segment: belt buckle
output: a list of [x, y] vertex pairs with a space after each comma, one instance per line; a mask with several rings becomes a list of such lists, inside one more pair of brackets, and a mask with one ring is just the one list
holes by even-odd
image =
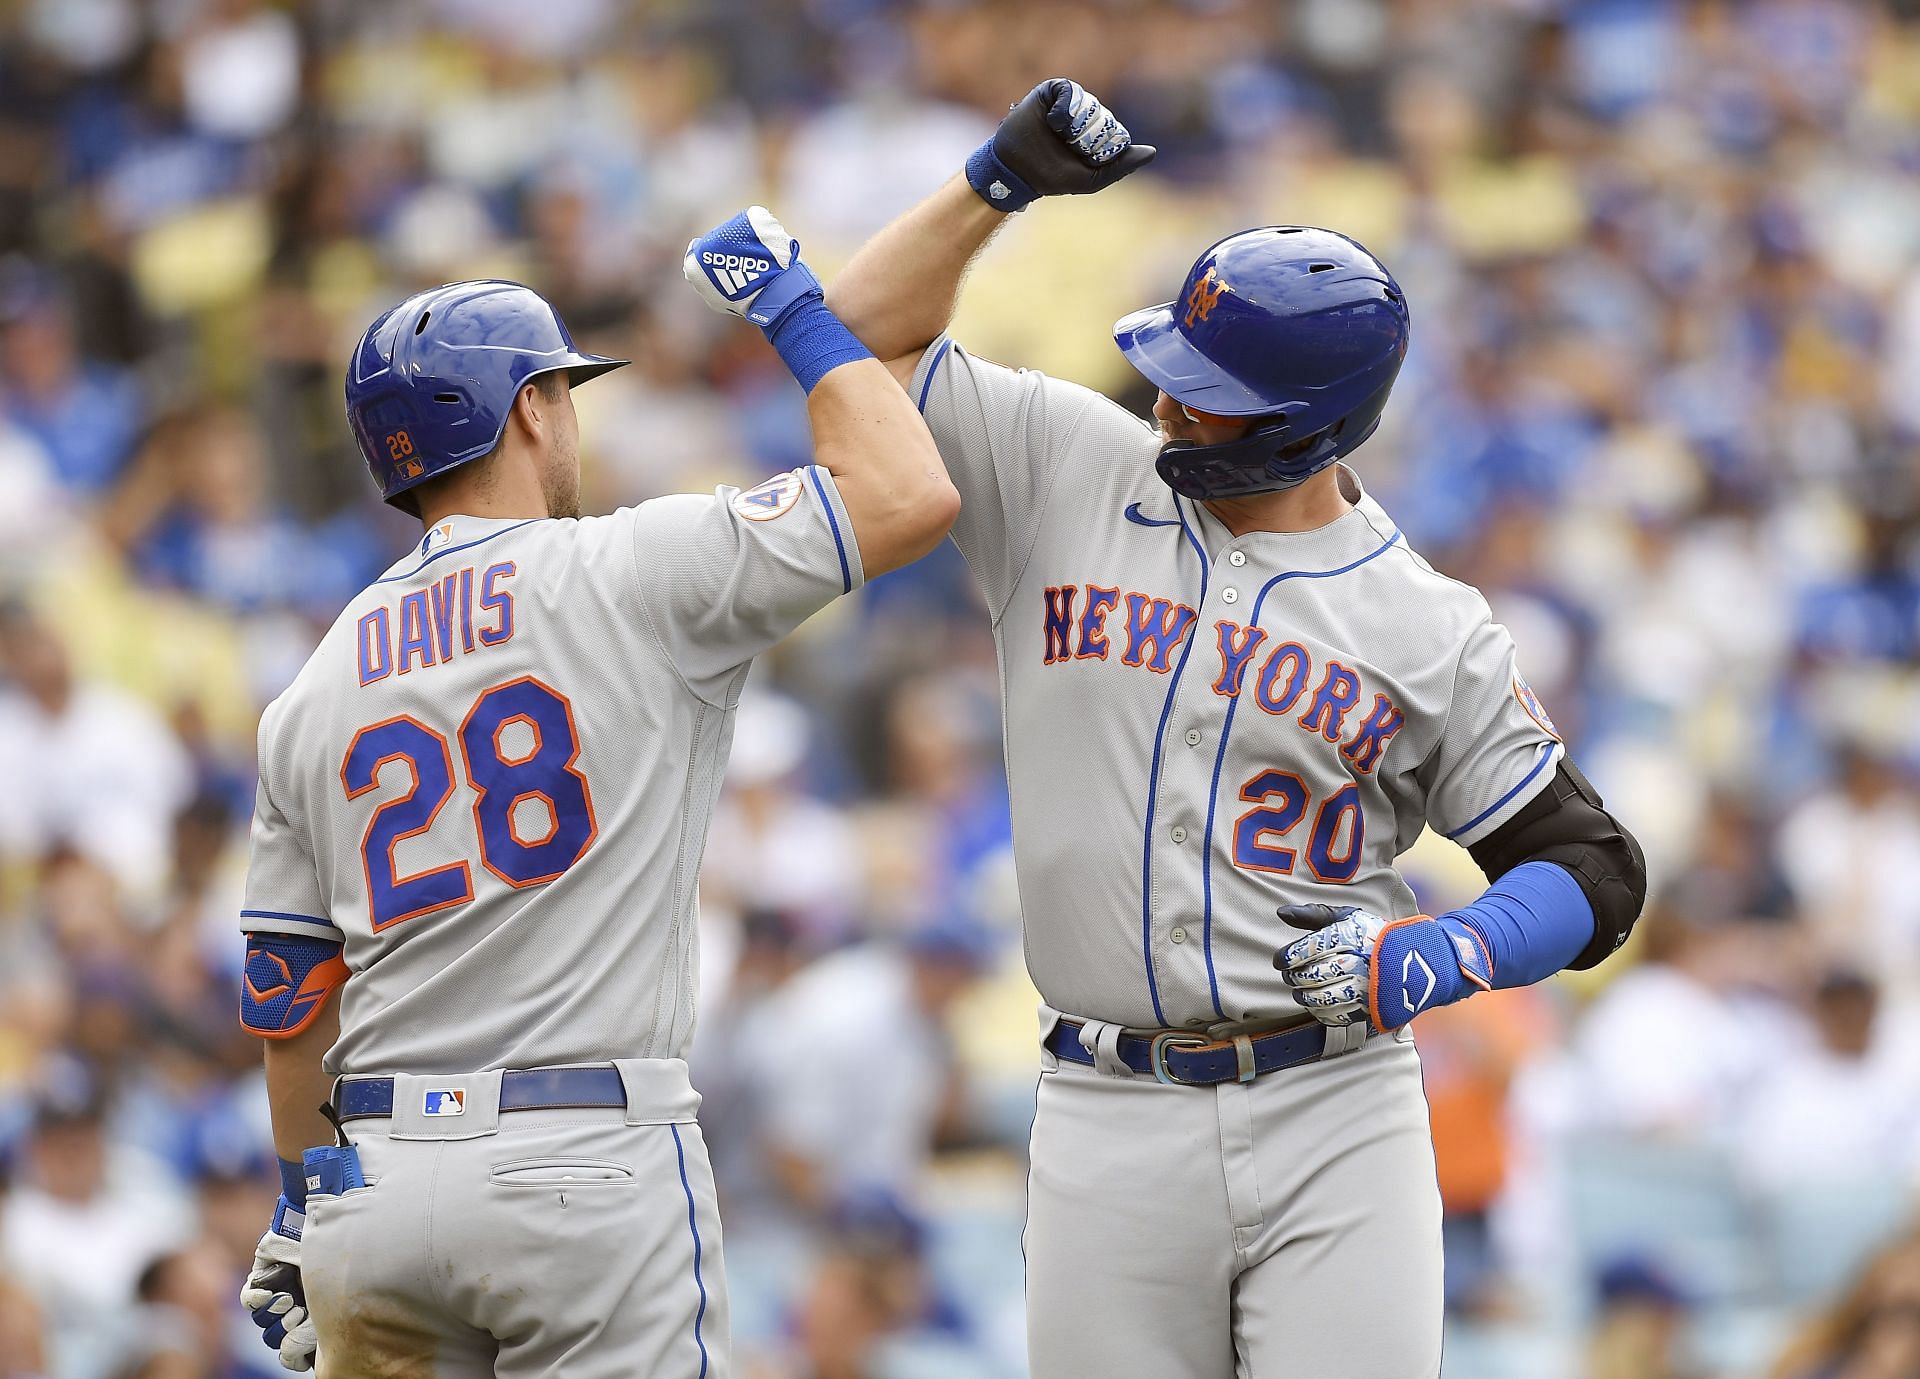
[[1156, 1080], [1164, 1085], [1197, 1086], [1205, 1084], [1189, 1082], [1174, 1075], [1167, 1065], [1166, 1056], [1170, 1048], [1192, 1049], [1204, 1047], [1211, 1041], [1205, 1038], [1175, 1030], [1165, 1030], [1154, 1034], [1150, 1042], [1149, 1055], [1150, 1067]]

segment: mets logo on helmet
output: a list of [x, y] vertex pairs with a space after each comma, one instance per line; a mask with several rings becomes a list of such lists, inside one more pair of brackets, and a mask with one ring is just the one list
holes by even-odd
[[1221, 296], [1229, 290], [1229, 286], [1217, 278], [1215, 271], [1211, 266], [1204, 275], [1194, 283], [1186, 299], [1187, 310], [1182, 322], [1190, 329], [1197, 321], [1205, 322]]

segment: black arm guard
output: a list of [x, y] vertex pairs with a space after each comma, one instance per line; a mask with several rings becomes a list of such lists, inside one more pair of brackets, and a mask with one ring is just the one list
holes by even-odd
[[1528, 861], [1550, 861], [1569, 871], [1584, 892], [1595, 915], [1594, 938], [1569, 967], [1578, 971], [1594, 967], [1625, 942], [1640, 914], [1646, 897], [1645, 859], [1638, 842], [1604, 807], [1600, 796], [1575, 765], [1563, 757], [1551, 782], [1511, 819], [1468, 850], [1491, 883], [1510, 870]]

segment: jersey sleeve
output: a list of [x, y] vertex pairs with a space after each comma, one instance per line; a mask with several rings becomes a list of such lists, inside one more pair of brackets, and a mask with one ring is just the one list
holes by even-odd
[[1458, 662], [1446, 724], [1434, 755], [1427, 817], [1432, 828], [1463, 846], [1480, 841], [1528, 803], [1550, 780], [1564, 749], [1551, 720], [1520, 672], [1511, 634], [1488, 615], [1470, 631]]
[[266, 783], [267, 753], [262, 750], [262, 777], [256, 792], [256, 807], [251, 827], [248, 870], [240, 927], [245, 932], [284, 934], [344, 943], [344, 935], [328, 916], [310, 846], [276, 804]]
[[641, 599], [653, 629], [678, 672], [698, 695], [718, 702], [735, 672], [837, 597], [859, 587], [865, 579], [852, 525], [831, 475], [821, 466], [809, 466], [773, 477], [748, 491], [723, 486], [710, 495], [675, 495], [652, 500], [634, 509], [633, 537]]
[[1034, 545], [1046, 507], [1076, 431], [1098, 398], [1083, 387], [1028, 370], [1016, 370], [971, 355], [944, 335], [924, 350], [910, 388], [963, 502], [952, 537], [976, 576], [994, 619], [1001, 617]]

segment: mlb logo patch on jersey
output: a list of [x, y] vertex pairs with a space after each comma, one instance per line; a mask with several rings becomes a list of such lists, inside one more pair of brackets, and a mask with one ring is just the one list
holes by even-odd
[[793, 508], [802, 494], [803, 476], [798, 470], [773, 477], [753, 488], [737, 494], [732, 501], [733, 509], [748, 521], [765, 521], [779, 517]]
[[461, 1089], [432, 1089], [424, 1092], [423, 1101], [423, 1114], [430, 1117], [450, 1117], [463, 1115], [465, 1107], [465, 1092]]
[[1523, 676], [1516, 672], [1513, 683], [1513, 691], [1522, 708], [1535, 723], [1556, 740], [1560, 739], [1560, 734], [1537, 695]]

